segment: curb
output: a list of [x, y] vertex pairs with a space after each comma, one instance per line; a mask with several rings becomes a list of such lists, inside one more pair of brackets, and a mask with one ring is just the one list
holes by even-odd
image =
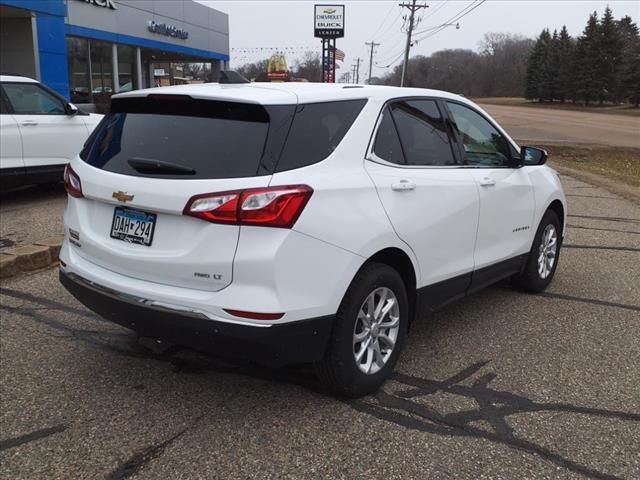
[[48, 267], [57, 263], [64, 236], [60, 235], [41, 240], [32, 245], [28, 245], [10, 248], [0, 251], [0, 278], [8, 278], [19, 274], [25, 272], [42, 269]]

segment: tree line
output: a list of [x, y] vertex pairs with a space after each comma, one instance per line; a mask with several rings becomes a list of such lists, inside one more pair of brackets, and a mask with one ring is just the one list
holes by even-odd
[[[451, 49], [438, 51], [429, 56], [414, 56], [409, 59], [408, 75], [405, 81], [405, 85], [412, 87], [438, 89], [473, 97], [508, 96], [523, 96], [524, 82], [527, 66], [527, 59], [534, 44], [534, 40], [518, 35], [499, 33], [487, 33], [479, 44], [478, 52], [468, 49]], [[402, 62], [389, 73], [379, 78], [372, 78], [372, 83], [391, 85], [400, 85]]]
[[[471, 97], [523, 97], [539, 101], [568, 101], [589, 103], [596, 102], [631, 102], [637, 107], [640, 101], [640, 37], [638, 27], [628, 15], [616, 21], [611, 10], [608, 6], [601, 19], [596, 12], [590, 15], [583, 33], [577, 38], [571, 38], [565, 25], [560, 31], [544, 29], [536, 39], [505, 33], [486, 33], [476, 51], [468, 49], [450, 49], [438, 51], [429, 56], [414, 56], [409, 59], [409, 73], [405, 82], [407, 86], [445, 90]], [[318, 83], [321, 77], [321, 66], [319, 54], [308, 52], [301, 60], [294, 62], [291, 71], [292, 77]], [[238, 71], [246, 77], [256, 81], [268, 81], [266, 75], [267, 59], [240, 67]], [[371, 84], [400, 85], [402, 63], [385, 75], [371, 78]]]
[[558, 32], [544, 29], [538, 37], [528, 57], [525, 85], [525, 98], [541, 101], [566, 101], [590, 103], [595, 102], [602, 104], [606, 102], [618, 103], [625, 102], [633, 103], [637, 108], [640, 103], [640, 37], [638, 27], [628, 15], [616, 21], [611, 10], [608, 6], [600, 19], [596, 11], [590, 15], [582, 35], [575, 39], [570, 36], [565, 26]]

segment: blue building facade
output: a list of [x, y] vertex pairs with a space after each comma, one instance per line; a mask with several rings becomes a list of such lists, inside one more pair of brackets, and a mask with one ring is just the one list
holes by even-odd
[[189, 0], [0, 0], [0, 17], [2, 37], [0, 41], [0, 68], [3, 72], [35, 77], [70, 100], [79, 103], [96, 103], [106, 95], [134, 88], [140, 88], [180, 81], [180, 72], [172, 71], [166, 66], [179, 62], [208, 63], [214, 71], [224, 66], [229, 58], [228, 18], [226, 14]]

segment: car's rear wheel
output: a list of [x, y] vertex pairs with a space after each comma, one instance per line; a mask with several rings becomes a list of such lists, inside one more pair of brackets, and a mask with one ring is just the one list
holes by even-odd
[[561, 243], [561, 231], [560, 222], [556, 213], [550, 210], [548, 210], [543, 217], [535, 236], [532, 248], [530, 252], [523, 272], [515, 278], [516, 285], [523, 291], [534, 293], [538, 293], [544, 290], [551, 282], [555, 273], [558, 263]]
[[317, 366], [317, 371], [321, 381], [326, 388], [337, 394], [350, 397], [357, 397], [375, 392], [392, 372], [405, 339], [408, 321], [408, 302], [405, 284], [396, 270], [384, 264], [371, 263], [363, 267], [352, 282], [343, 299], [337, 313], [331, 338], [324, 358]]

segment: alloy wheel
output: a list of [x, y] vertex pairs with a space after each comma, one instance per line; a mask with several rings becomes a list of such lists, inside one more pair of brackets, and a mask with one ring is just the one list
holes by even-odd
[[398, 338], [400, 323], [400, 310], [398, 300], [392, 290], [386, 287], [380, 287], [371, 292], [366, 298], [360, 307], [353, 331], [353, 351], [354, 359], [359, 369], [364, 373], [370, 375], [377, 373], [385, 366], [392, 354]]
[[541, 279], [546, 279], [551, 274], [556, 260], [558, 243], [557, 238], [557, 232], [555, 227], [553, 224], [549, 224], [544, 229], [539, 247], [538, 266], [538, 273]]

